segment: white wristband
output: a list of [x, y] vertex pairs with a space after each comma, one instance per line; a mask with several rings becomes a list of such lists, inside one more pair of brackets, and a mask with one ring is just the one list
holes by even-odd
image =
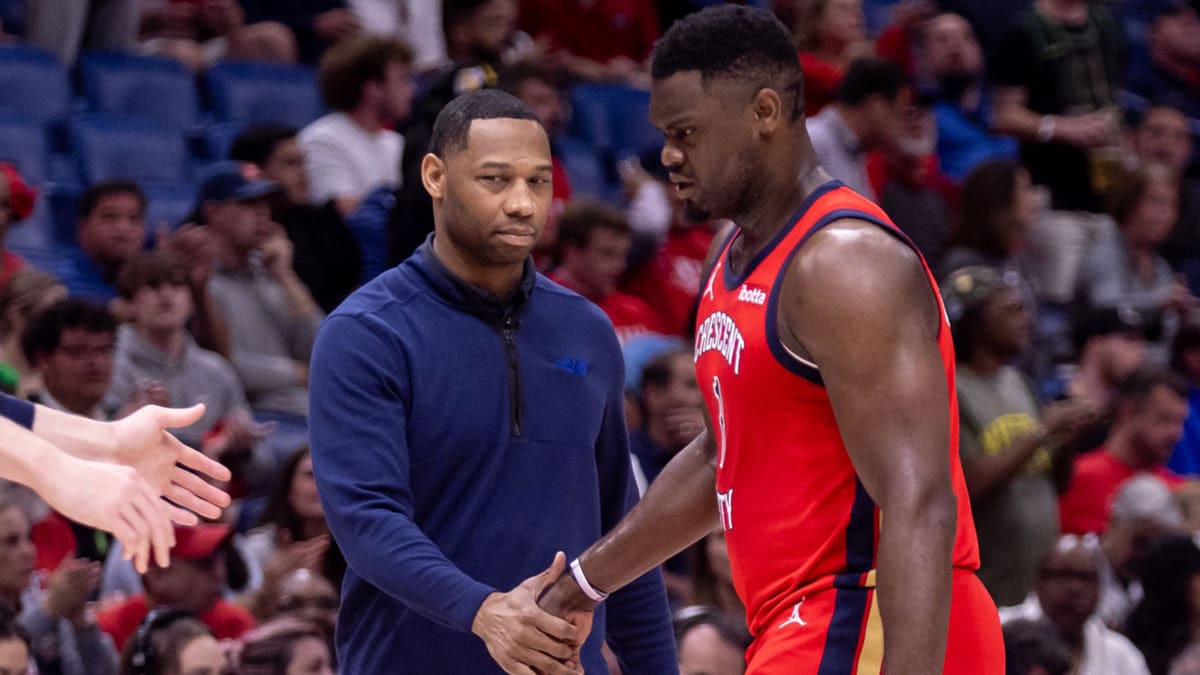
[[570, 571], [573, 578], [586, 596], [595, 602], [599, 603], [607, 600], [608, 594], [594, 588], [587, 580], [582, 570], [578, 559], [574, 559], [570, 564]]

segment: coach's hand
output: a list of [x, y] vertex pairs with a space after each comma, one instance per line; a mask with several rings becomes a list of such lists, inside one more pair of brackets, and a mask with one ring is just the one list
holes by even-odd
[[558, 551], [551, 566], [541, 573], [526, 580], [508, 593], [493, 593], [485, 599], [475, 617], [471, 630], [483, 640], [491, 656], [507, 673], [515, 675], [532, 675], [536, 672], [548, 675], [568, 675], [584, 672], [575, 665], [568, 665], [564, 662], [574, 661], [579, 647], [586, 637], [579, 628], [540, 609], [537, 604], [537, 599], [545, 587], [562, 575], [566, 565], [565, 554]]

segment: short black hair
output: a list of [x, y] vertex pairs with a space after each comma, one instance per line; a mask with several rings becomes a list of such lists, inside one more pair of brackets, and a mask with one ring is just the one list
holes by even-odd
[[890, 101], [894, 100], [908, 83], [903, 71], [895, 64], [886, 60], [875, 58], [860, 58], [852, 62], [837, 89], [836, 95], [837, 101], [849, 106], [858, 106], [874, 95], [880, 95]]
[[1058, 636], [1058, 632], [1045, 620], [1015, 619], [1004, 624], [1003, 633], [1005, 647], [1006, 673], [1026, 675], [1039, 666], [1051, 675], [1066, 675], [1071, 666], [1070, 651]]
[[1160, 387], [1165, 387], [1179, 397], [1185, 399], [1188, 395], [1188, 389], [1186, 381], [1181, 375], [1169, 369], [1157, 366], [1142, 366], [1117, 384], [1115, 395], [1115, 400], [1118, 404], [1126, 402], [1133, 402], [1139, 405], [1147, 399], [1153, 391]]
[[434, 123], [429, 144], [429, 152], [441, 158], [445, 158], [447, 154], [457, 152], [465, 148], [467, 144], [469, 128], [474, 120], [498, 119], [523, 119], [541, 123], [531, 110], [520, 100], [508, 93], [494, 89], [484, 89], [466, 93], [454, 99], [441, 110]]
[[82, 329], [91, 333], [101, 333], [116, 334], [117, 323], [113, 315], [103, 306], [76, 298], [68, 298], [51, 305], [32, 319], [22, 335], [21, 340], [22, 352], [29, 363], [36, 364], [39, 356], [52, 353], [58, 349], [63, 331], [70, 329]]
[[800, 116], [803, 81], [797, 46], [788, 28], [770, 11], [735, 5], [720, 5], [696, 12], [676, 22], [655, 45], [651, 66], [651, 74], [654, 79], [665, 79], [679, 72], [698, 71], [705, 82], [715, 78], [735, 78], [766, 85], [780, 86], [780, 80], [787, 80], [786, 87], [795, 91], [794, 120]]
[[261, 167], [266, 163], [279, 145], [284, 142], [295, 138], [298, 132], [296, 128], [287, 125], [271, 124], [260, 124], [251, 127], [238, 134], [231, 145], [229, 159], [241, 162], [247, 162]]
[[80, 220], [86, 219], [94, 212], [101, 200], [109, 196], [120, 194], [132, 194], [137, 199], [142, 210], [146, 208], [147, 200], [144, 192], [138, 184], [131, 181], [121, 180], [113, 180], [96, 183], [87, 188], [80, 200], [78, 214]]

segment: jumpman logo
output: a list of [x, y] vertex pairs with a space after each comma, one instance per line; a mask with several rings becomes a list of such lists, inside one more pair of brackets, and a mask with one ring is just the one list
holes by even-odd
[[790, 625], [794, 624], [802, 627], [807, 626], [807, 622], [800, 617], [799, 610], [805, 599], [802, 597], [800, 601], [794, 605], [791, 615], [787, 620], [778, 626], [778, 629], [782, 629]]
[[710, 274], [706, 289], [703, 294], [708, 296], [710, 300], [715, 300], [715, 298], [713, 286], [723, 261], [718, 261], [711, 274]]

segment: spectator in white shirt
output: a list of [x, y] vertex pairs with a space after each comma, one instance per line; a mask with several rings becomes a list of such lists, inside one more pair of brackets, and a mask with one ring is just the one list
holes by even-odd
[[305, 152], [311, 199], [315, 205], [333, 198], [344, 215], [353, 211], [366, 194], [379, 187], [397, 188], [400, 183], [404, 138], [389, 126], [409, 115], [414, 90], [411, 69], [413, 54], [406, 44], [393, 38], [375, 36], [345, 40], [329, 50], [322, 59], [318, 76], [325, 103], [335, 111], [320, 118], [301, 131], [298, 138]]

